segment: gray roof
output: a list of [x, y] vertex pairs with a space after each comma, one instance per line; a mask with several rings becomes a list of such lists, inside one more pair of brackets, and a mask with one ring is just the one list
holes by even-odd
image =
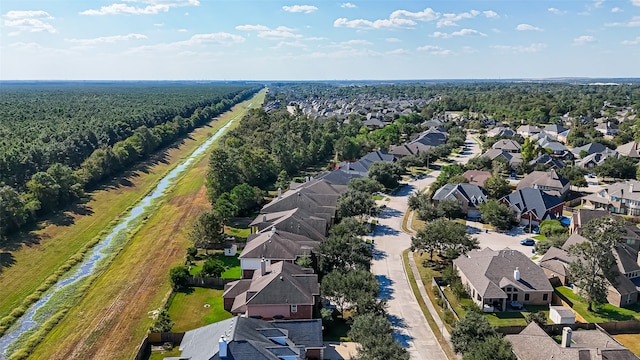
[[604, 332], [599, 330], [581, 330], [572, 332], [572, 341], [571, 346], [566, 348], [562, 347], [534, 322], [531, 322], [520, 334], [506, 335], [505, 337], [512, 345], [512, 349], [514, 353], [519, 360], [538, 360], [542, 359], [567, 360], [603, 360], [608, 359], [625, 360], [638, 359], [635, 355]]
[[522, 163], [522, 157], [520, 153], [510, 153], [506, 151], [498, 149], [490, 149], [481, 155], [489, 158], [493, 160], [500, 156], [501, 156], [508, 160], [510, 165], [513, 166]]
[[258, 232], [264, 232], [269, 231], [274, 225], [277, 229], [305, 236], [314, 240], [321, 241], [325, 239], [326, 233], [330, 223], [326, 219], [321, 213], [320, 216], [313, 215], [300, 209], [295, 209], [272, 213], [262, 214], [258, 215], [250, 225], [258, 227]]
[[547, 132], [551, 132], [557, 134], [564, 132], [564, 131], [569, 130], [561, 125], [553, 124], [544, 128], [543, 130]]
[[489, 137], [502, 136], [507, 137], [511, 137], [516, 135], [515, 131], [511, 129], [503, 127], [496, 127], [492, 129], [488, 131], [487, 130], [486, 136]]
[[288, 191], [275, 198], [261, 209], [261, 213], [268, 213], [279, 212], [298, 208], [325, 218], [329, 223], [335, 215], [337, 201], [342, 192], [346, 191], [347, 185], [336, 185], [324, 180], [315, 179], [301, 184], [294, 189]]
[[506, 201], [513, 210], [521, 213], [532, 212], [540, 220], [552, 219], [556, 218], [555, 214], [548, 212], [553, 208], [563, 203], [563, 202], [559, 197], [548, 194], [541, 190], [529, 187], [520, 189], [500, 199]]
[[316, 175], [316, 179], [325, 181], [331, 184], [338, 185], [342, 185], [346, 186], [350, 180], [354, 178], [359, 178], [363, 175], [352, 173], [348, 173], [339, 169], [336, 170], [323, 172], [317, 176]]
[[538, 126], [532, 125], [521, 125], [517, 130], [518, 133], [524, 132], [531, 133], [538, 133], [542, 131]]
[[501, 139], [497, 141], [492, 145], [492, 149], [498, 149], [508, 151], [510, 152], [514, 151], [519, 152], [521, 147], [521, 146], [517, 141], [510, 139]]
[[547, 171], [534, 171], [530, 173], [517, 184], [517, 189], [520, 189], [530, 187], [545, 187], [556, 190], [560, 190], [564, 188], [570, 181], [560, 175], [553, 169]]
[[557, 169], [566, 167], [566, 163], [562, 160], [552, 156], [548, 153], [544, 153], [529, 162], [529, 165], [534, 166], [538, 164], [549, 166], [552, 168], [556, 168]]
[[601, 165], [607, 158], [612, 157], [618, 157], [619, 154], [616, 151], [608, 149], [608, 150], [604, 152], [592, 153], [577, 161], [576, 160], [576, 166], [587, 167], [590, 163], [594, 165]]
[[541, 139], [538, 144], [543, 148], [545, 149], [549, 149], [555, 153], [559, 153], [561, 152], [568, 151], [568, 149], [562, 143], [555, 141], [548, 141], [544, 139]]
[[[193, 360], [219, 360], [219, 338], [224, 337], [227, 343], [228, 353], [224, 359], [232, 360], [257, 359], [279, 360], [278, 355], [287, 354], [303, 358], [305, 348], [317, 348], [322, 347], [322, 327], [321, 320], [303, 320], [268, 322], [256, 319], [239, 317], [235, 317], [186, 332], [179, 348], [181, 352], [181, 358], [187, 358]], [[284, 337], [285, 345], [280, 344], [273, 340], [276, 337]], [[292, 330], [298, 333], [291, 334]]]
[[439, 201], [446, 200], [459, 200], [455, 195], [456, 193], [462, 196], [467, 201], [469, 206], [476, 207], [481, 203], [485, 203], [487, 200], [487, 195], [486, 191], [477, 185], [465, 183], [459, 184], [446, 184], [437, 190], [431, 199]]
[[616, 148], [616, 151], [622, 155], [634, 158], [640, 158], [640, 143], [635, 141], [631, 141], [631, 142], [621, 145]]
[[280, 230], [274, 227], [267, 232], [249, 235], [247, 244], [238, 258], [251, 258], [258, 259], [262, 258], [278, 260], [289, 260], [294, 261], [300, 256], [309, 255], [316, 246], [321, 242], [301, 235]]
[[[507, 248], [495, 252], [489, 248], [478, 251], [472, 251], [455, 259], [454, 264], [464, 275], [483, 298], [507, 298], [506, 293], [501, 289], [509, 285], [514, 286], [525, 292], [532, 291], [554, 291], [543, 270], [533, 262], [525, 255], [518, 251]], [[520, 273], [520, 280], [515, 280], [514, 272], [517, 268]]]
[[382, 161], [389, 162], [394, 162], [398, 159], [394, 155], [382, 150], [378, 150], [367, 154], [358, 160], [359, 161], [351, 162], [346, 161], [338, 164], [339, 168], [347, 172], [355, 172], [363, 174], [367, 173], [369, 168], [373, 163]]
[[608, 148], [604, 145], [596, 142], [592, 142], [583, 146], [575, 148], [571, 150], [576, 156], [579, 156], [580, 152], [584, 151], [583, 150], [587, 152], [587, 154], [591, 154], [600, 152], [604, 152], [611, 149]]

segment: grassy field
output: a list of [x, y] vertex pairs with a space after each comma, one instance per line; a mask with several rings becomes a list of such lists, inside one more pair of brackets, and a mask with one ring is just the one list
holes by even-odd
[[[191, 167], [173, 187], [155, 213], [149, 215], [148, 219], [105, 272], [99, 276], [83, 298], [35, 350], [33, 358], [61, 359], [76, 358], [107, 359], [127, 359], [131, 357], [152, 323], [150, 312], [163, 306], [170, 292], [168, 269], [183, 262], [186, 249], [190, 244], [185, 235], [194, 218], [209, 206], [204, 185], [204, 176], [207, 170], [208, 158], [204, 157]], [[192, 138], [202, 141], [214, 133], [216, 129], [235, 116], [242, 116], [245, 107], [249, 102], [262, 103], [264, 91], [259, 96], [235, 107], [233, 111], [224, 115], [221, 119], [212, 123], [213, 127], [203, 128], [192, 134]], [[170, 163], [175, 164], [179, 158], [187, 156], [196, 146], [192, 146], [190, 151], [179, 152]], [[150, 169], [149, 174], [155, 173], [155, 169]], [[138, 176], [130, 181], [137, 181]]]
[[636, 355], [640, 357], [640, 334], [621, 334], [613, 336], [617, 341], [621, 343]]
[[[232, 317], [231, 313], [225, 311], [223, 305], [222, 290], [203, 288], [193, 288], [185, 292], [177, 292], [172, 295], [169, 301], [169, 314], [174, 324], [172, 331], [177, 332], [182, 332], [207, 325], [213, 323]], [[205, 308], [205, 304], [210, 305]]]
[[561, 296], [569, 300], [574, 304], [572, 308], [588, 322], [597, 322], [620, 321], [635, 319], [640, 321], [640, 306], [636, 305], [625, 308], [621, 308], [608, 304], [604, 304], [594, 307], [594, 312], [587, 311], [588, 304], [584, 301], [568, 287], [555, 287], [555, 292]]

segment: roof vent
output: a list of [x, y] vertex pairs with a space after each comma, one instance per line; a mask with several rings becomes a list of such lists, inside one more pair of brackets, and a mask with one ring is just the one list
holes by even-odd
[[514, 278], [516, 281], [520, 281], [520, 272], [518, 267], [516, 267], [516, 269], [514, 271]]
[[271, 233], [272, 235], [277, 233], [275, 232], [277, 231], [275, 226], [274, 225], [271, 229]]

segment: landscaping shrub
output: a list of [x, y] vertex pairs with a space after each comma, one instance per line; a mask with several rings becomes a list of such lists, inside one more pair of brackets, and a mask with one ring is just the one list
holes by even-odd
[[459, 300], [466, 297], [467, 295], [466, 290], [462, 284], [460, 280], [451, 283], [451, 288], [453, 295], [457, 298], [455, 299]]
[[443, 321], [449, 325], [453, 325], [455, 322], [455, 317], [452, 311], [448, 309], [444, 309], [443, 314]]

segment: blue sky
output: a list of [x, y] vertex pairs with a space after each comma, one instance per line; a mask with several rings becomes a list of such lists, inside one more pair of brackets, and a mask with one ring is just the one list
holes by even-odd
[[2, 0], [0, 7], [0, 79], [131, 79], [266, 80], [451, 79], [546, 78], [551, 77], [640, 77], [640, 0], [594, 0], [414, 1], [297, 1], [289, 2], [265, 0]]

